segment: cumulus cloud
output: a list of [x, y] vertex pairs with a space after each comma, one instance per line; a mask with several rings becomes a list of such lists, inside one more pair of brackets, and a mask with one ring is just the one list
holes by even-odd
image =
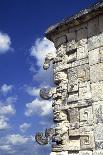
[[11, 47], [11, 40], [9, 36], [7, 35], [9, 34], [1, 33], [0, 31], [0, 54], [4, 54], [10, 50], [11, 49], [10, 45]]
[[28, 116], [36, 115], [36, 114], [40, 116], [44, 116], [50, 114], [52, 108], [52, 104], [51, 101], [43, 100], [41, 100], [37, 98], [35, 99], [31, 102], [26, 104], [26, 108], [27, 108], [25, 112], [25, 115]]
[[28, 86], [26, 88], [26, 92], [31, 96], [39, 96], [40, 88]]
[[18, 134], [10, 134], [6, 136], [1, 138], [0, 141], [0, 154], [5, 155], [15, 155], [13, 154], [18, 155], [18, 154], [21, 155], [41, 155], [39, 154], [43, 155], [47, 155], [49, 154], [48, 149], [48, 147], [47, 146], [42, 148], [42, 147], [35, 144], [34, 142], [34, 138], [31, 136], [25, 136]]
[[0, 131], [8, 129], [10, 126], [8, 122], [8, 118], [4, 116], [0, 116]]
[[37, 65], [41, 67], [43, 64], [45, 57], [48, 53], [53, 53], [51, 54], [55, 55], [55, 52], [56, 50], [53, 43], [47, 39], [45, 38], [40, 38], [42, 39], [38, 38], [35, 42], [36, 43], [32, 46], [31, 51], [31, 56], [34, 56], [37, 60]]
[[20, 125], [20, 129], [22, 132], [26, 132], [31, 126], [31, 124], [29, 123], [24, 123]]
[[16, 111], [15, 110], [13, 106], [14, 105], [3, 105], [5, 106], [1, 106], [0, 109], [0, 115], [6, 115], [11, 114], [15, 114]]
[[36, 63], [36, 65], [40, 68], [36, 70], [36, 67], [34, 70], [37, 72], [34, 72], [33, 79], [37, 86], [39, 87], [29, 87], [29, 85], [26, 89], [26, 92], [31, 96], [35, 96], [36, 98], [31, 102], [26, 104], [26, 108], [25, 115], [27, 116], [31, 116], [35, 114], [42, 116], [46, 116], [46, 115], [50, 114], [50, 113], [52, 109], [52, 105], [51, 101], [47, 101], [40, 99], [39, 95], [40, 87], [47, 87], [54, 86], [53, 81], [53, 70], [51, 66], [47, 71], [44, 71], [43, 69], [43, 65], [45, 58], [48, 53], [52, 53], [55, 57], [56, 50], [53, 43], [47, 39], [45, 38], [38, 38], [35, 42], [31, 49], [31, 56], [32, 56], [37, 60]]
[[[35, 71], [35, 75], [33, 77], [34, 81], [36, 81], [41, 85], [43, 86], [48, 85], [48, 86], [53, 85], [53, 72], [52, 67], [46, 71], [44, 71], [43, 66], [44, 61], [46, 56], [48, 53], [52, 53], [55, 57], [56, 50], [53, 43], [47, 39], [45, 38], [43, 38], [39, 39], [41, 38], [37, 39], [31, 49], [31, 57], [32, 55], [35, 59], [36, 57], [37, 62], [36, 65], [40, 68], [36, 71]], [[32, 70], [33, 70], [33, 66], [31, 66]], [[34, 69], [34, 71], [35, 70], [37, 69]], [[38, 80], [39, 78], [39, 82]]]
[[9, 117], [15, 114], [16, 112], [14, 105], [13, 104], [12, 105], [13, 101], [11, 103], [7, 97], [7, 99], [3, 101], [1, 99], [0, 104], [0, 130], [5, 130], [9, 128], [10, 128], [9, 119]]
[[5, 95], [6, 94], [12, 91], [13, 87], [12, 85], [3, 84], [0, 89], [0, 92]]

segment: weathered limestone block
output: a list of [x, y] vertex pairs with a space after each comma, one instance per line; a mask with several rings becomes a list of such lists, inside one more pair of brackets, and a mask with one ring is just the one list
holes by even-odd
[[100, 44], [100, 46], [103, 46], [103, 32], [99, 34]]
[[90, 79], [91, 83], [101, 81], [103, 80], [103, 63], [99, 63], [99, 64], [94, 65], [90, 67]]
[[96, 101], [103, 100], [103, 81], [95, 83], [93, 83], [91, 84], [91, 88], [92, 96], [93, 100]]
[[99, 18], [97, 17], [93, 19], [88, 22], [88, 37], [91, 37], [98, 34], [99, 32]]
[[89, 65], [87, 64], [79, 66], [78, 67], [78, 82], [83, 82], [91, 80], [90, 79], [90, 72]]
[[88, 39], [88, 43], [87, 48], [88, 46], [88, 51], [90, 51], [96, 48], [99, 48], [101, 45], [100, 40], [100, 36], [98, 35], [94, 36], [93, 36]]
[[78, 76], [77, 67], [72, 68], [68, 69], [68, 74], [69, 84], [72, 85], [79, 83], [78, 82]]
[[103, 64], [103, 47], [100, 47], [100, 60]]
[[77, 50], [77, 60], [85, 58], [88, 56], [88, 51], [87, 44], [84, 45], [86, 46], [82, 46], [78, 45]]
[[66, 51], [66, 44], [62, 44], [57, 48], [56, 52], [57, 56], [58, 59], [58, 57], [61, 58], [65, 55]]
[[78, 90], [78, 85], [76, 84], [68, 84], [68, 91], [69, 93], [73, 92], [77, 92]]
[[103, 149], [99, 150], [95, 150], [93, 151], [93, 155], [103, 155]]
[[74, 151], [79, 151], [80, 149], [80, 139], [77, 137], [73, 139], [71, 136], [71, 140], [70, 138], [67, 144], [68, 145], [64, 145], [63, 147], [63, 150], [73, 151], [76, 150]]
[[92, 106], [91, 106], [84, 108], [80, 109], [80, 126], [87, 126], [90, 125], [88, 126], [93, 125], [93, 115]]
[[75, 50], [67, 51], [66, 54], [68, 55], [67, 59], [67, 63], [71, 63], [77, 60], [77, 49], [73, 49]]
[[93, 65], [99, 63], [100, 61], [100, 54], [99, 50], [101, 49], [98, 48], [90, 51], [89, 52], [89, 65]]
[[93, 105], [93, 111], [94, 119], [94, 123], [98, 124], [99, 123], [103, 123], [103, 101], [97, 101], [99, 102], [94, 102]]
[[102, 141], [103, 144], [103, 123], [99, 123], [95, 125], [94, 133], [95, 137], [95, 140], [98, 141]]
[[93, 150], [95, 146], [94, 145], [94, 136], [92, 131], [88, 133], [84, 133], [86, 134], [80, 136], [80, 144], [81, 150]]
[[87, 99], [91, 98], [91, 93], [90, 82], [88, 81], [89, 82], [79, 83], [79, 99]]
[[96, 149], [103, 149], [103, 123], [97, 123], [99, 124], [95, 125], [94, 133], [95, 139], [95, 145]]
[[72, 92], [68, 94], [68, 102], [71, 102], [79, 100], [78, 99], [78, 92]]
[[55, 83], [59, 83], [63, 80], [67, 79], [67, 74], [64, 72], [56, 72], [54, 75], [54, 81]]
[[55, 110], [54, 110], [53, 114], [54, 112], [54, 122], [59, 122], [68, 120], [67, 119], [67, 115], [65, 111], [61, 111], [57, 110], [59, 111]]
[[89, 64], [89, 61], [87, 56], [86, 58], [85, 58], [72, 62], [71, 66], [72, 68], [77, 67], [82, 65]]
[[93, 152], [91, 151], [79, 151], [79, 155], [93, 155]]
[[51, 53], [48, 53], [46, 56], [45, 61], [43, 66], [44, 70], [46, 70], [50, 67], [50, 63], [54, 58], [56, 56]]
[[76, 42], [77, 41], [73, 40], [67, 43], [67, 53], [69, 53], [71, 51], [76, 49], [77, 47]]

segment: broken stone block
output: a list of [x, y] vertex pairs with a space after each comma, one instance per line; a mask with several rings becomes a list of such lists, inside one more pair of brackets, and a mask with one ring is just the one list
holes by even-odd
[[91, 83], [101, 81], [103, 80], [103, 63], [98, 63], [100, 64], [96, 64], [92, 66], [90, 66], [90, 79]]
[[91, 88], [92, 96], [93, 100], [96, 101], [103, 100], [103, 81], [95, 83], [93, 83], [91, 84]]
[[100, 57], [99, 48], [89, 51], [89, 65], [93, 65], [99, 63], [100, 61]]

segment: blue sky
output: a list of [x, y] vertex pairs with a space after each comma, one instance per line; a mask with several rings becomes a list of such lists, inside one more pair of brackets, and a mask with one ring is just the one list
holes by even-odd
[[48, 70], [47, 72], [43, 71], [42, 67], [45, 56], [47, 53], [51, 52], [55, 53], [55, 49], [53, 44], [45, 38], [44, 33], [49, 26], [58, 22], [67, 17], [72, 15], [96, 2], [96, 0], [58, 0], [0, 0], [0, 155], [48, 155], [50, 151], [50, 146], [42, 147], [37, 145], [34, 141], [34, 136], [37, 131], [43, 131], [47, 128], [52, 127], [52, 118], [51, 101], [44, 101], [39, 97], [39, 93], [40, 87], [48, 87], [53, 86], [52, 69]]

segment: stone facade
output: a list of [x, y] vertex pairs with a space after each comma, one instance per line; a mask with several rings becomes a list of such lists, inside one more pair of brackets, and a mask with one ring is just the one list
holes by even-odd
[[61, 23], [51, 27], [46, 34], [47, 38], [54, 42], [56, 49], [56, 57], [52, 57], [52, 55], [48, 54], [45, 60], [44, 69], [48, 69], [52, 60], [54, 72], [54, 82], [57, 86], [48, 90], [44, 89], [41, 90], [40, 95], [45, 99], [53, 98], [53, 108], [55, 128], [48, 131], [46, 129], [45, 135], [39, 132], [36, 136], [36, 140], [41, 144], [47, 144], [49, 140], [52, 140], [52, 151], [50, 155], [103, 155], [103, 1], [86, 10], [82, 11], [77, 15]]

